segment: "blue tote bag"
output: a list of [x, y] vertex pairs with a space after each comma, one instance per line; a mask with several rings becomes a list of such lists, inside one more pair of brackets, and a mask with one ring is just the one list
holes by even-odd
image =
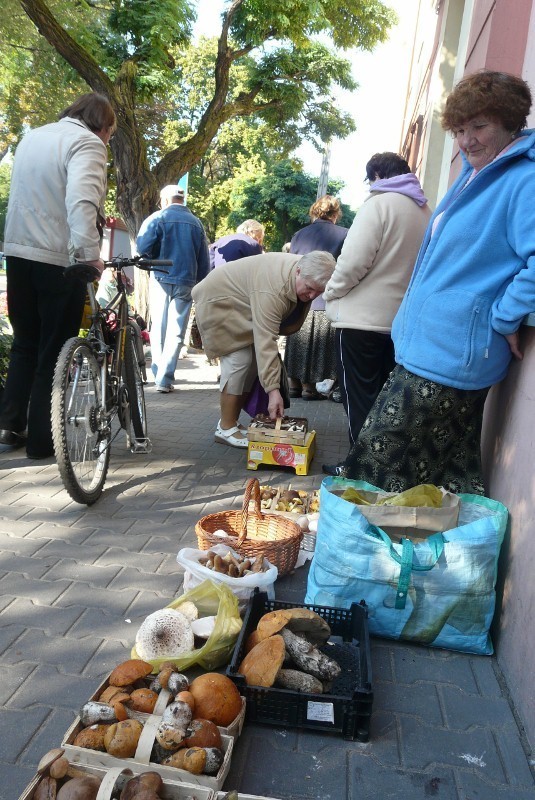
[[305, 603], [346, 608], [364, 598], [368, 607], [370, 634], [478, 654], [492, 654], [493, 648], [489, 633], [495, 607], [495, 590], [498, 556], [507, 525], [508, 511], [501, 503], [478, 495], [460, 494], [459, 524], [453, 529], [430, 535], [425, 540], [414, 542], [409, 536], [395, 542], [382, 528], [369, 522], [356, 505], [341, 498], [340, 494], [348, 487], [370, 491], [381, 491], [366, 482], [327, 477], [322, 483], [320, 494], [320, 511], [315, 552], [310, 568]]

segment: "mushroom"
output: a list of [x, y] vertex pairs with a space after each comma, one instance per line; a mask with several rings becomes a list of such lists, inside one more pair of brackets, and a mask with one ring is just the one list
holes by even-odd
[[274, 684], [285, 657], [285, 646], [283, 638], [277, 634], [259, 642], [245, 657], [237, 670], [245, 676], [247, 685], [259, 686], [269, 688]]
[[181, 655], [192, 651], [194, 647], [194, 637], [189, 620], [181, 612], [167, 608], [155, 612], [147, 617], [138, 630], [136, 637], [136, 649], [139, 656], [144, 659], [155, 659]]
[[192, 622], [192, 628], [194, 635], [202, 639], [208, 639], [214, 631], [216, 619], [216, 616], [208, 616], [196, 620]]
[[287, 652], [296, 665], [303, 671], [312, 675], [320, 680], [332, 680], [340, 674], [341, 668], [339, 664], [316, 648], [306, 639], [296, 635], [286, 628], [283, 628], [281, 633]]
[[37, 774], [42, 775], [48, 775], [54, 779], [60, 779], [66, 777], [86, 777], [86, 773], [70, 765], [70, 763], [64, 755], [65, 751], [63, 748], [54, 748], [46, 753], [39, 761], [37, 769]]
[[175, 701], [168, 706], [163, 713], [160, 723], [156, 732], [156, 740], [160, 746], [167, 750], [176, 750], [181, 744], [186, 737], [188, 726], [192, 718], [192, 711], [190, 707], [186, 702], [180, 701]]
[[198, 618], [199, 614], [198, 610], [194, 603], [190, 601], [181, 602], [176, 610], [183, 614], [191, 623]]
[[114, 686], [123, 687], [132, 684], [136, 681], [149, 675], [152, 670], [152, 665], [139, 659], [131, 659], [118, 665], [111, 673], [109, 679], [109, 684]]
[[98, 777], [86, 774], [82, 777], [73, 778], [62, 785], [57, 794], [57, 800], [96, 800], [101, 781]]
[[156, 798], [159, 792], [163, 790], [163, 780], [157, 772], [147, 772], [128, 780], [120, 794], [120, 800], [138, 800], [139, 796], [149, 795], [151, 791]]
[[57, 783], [55, 779], [45, 775], [39, 783], [33, 796], [34, 800], [56, 800], [57, 792]]
[[331, 632], [329, 625], [322, 617], [312, 610], [304, 608], [290, 608], [267, 613], [260, 620], [257, 626], [257, 630], [260, 640], [281, 632], [284, 627], [295, 633], [303, 634], [310, 643], [317, 644], [323, 644], [329, 639]]

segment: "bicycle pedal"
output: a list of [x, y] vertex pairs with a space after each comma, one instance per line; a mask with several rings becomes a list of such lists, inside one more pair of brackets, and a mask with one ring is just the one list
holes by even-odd
[[150, 438], [146, 438], [142, 439], [136, 439], [131, 442], [130, 447], [130, 451], [135, 454], [146, 454], [152, 452], [152, 444]]

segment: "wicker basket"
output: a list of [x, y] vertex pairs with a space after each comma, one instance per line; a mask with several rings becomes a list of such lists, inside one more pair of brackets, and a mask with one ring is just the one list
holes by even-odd
[[[241, 511], [234, 510], [218, 512], [201, 518], [195, 527], [199, 548], [208, 551], [214, 544], [226, 544], [241, 555], [252, 557], [262, 555], [278, 568], [279, 575], [288, 574], [294, 567], [298, 556], [303, 533], [297, 523], [285, 517], [262, 513], [260, 506], [260, 492], [258, 480], [253, 478], [247, 482]], [[220, 530], [227, 532], [227, 538], [212, 535]], [[255, 510], [251, 512], [249, 505], [252, 498]]]

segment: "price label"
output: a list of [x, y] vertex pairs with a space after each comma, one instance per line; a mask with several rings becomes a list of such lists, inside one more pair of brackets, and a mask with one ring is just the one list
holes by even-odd
[[307, 704], [307, 719], [320, 722], [325, 722], [334, 724], [334, 707], [332, 703], [318, 702], [309, 701]]

